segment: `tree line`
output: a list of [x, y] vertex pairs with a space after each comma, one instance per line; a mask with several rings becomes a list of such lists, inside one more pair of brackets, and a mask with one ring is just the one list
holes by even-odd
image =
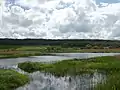
[[8, 39], [4, 38], [6, 39], [0, 39], [0, 45], [32, 45], [30, 46], [39, 45], [45, 45], [56, 46], [67, 47], [65, 48], [70, 47], [77, 47], [84, 48], [88, 48], [95, 47], [93, 48], [103, 47], [118, 48], [120, 47], [120, 41], [118, 40], [107, 40], [91, 39]]

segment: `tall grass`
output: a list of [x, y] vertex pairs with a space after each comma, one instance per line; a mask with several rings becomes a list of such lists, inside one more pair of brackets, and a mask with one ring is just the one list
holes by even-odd
[[[116, 71], [118, 70], [119, 72], [120, 68], [120, 60], [118, 58], [111, 56], [106, 56], [104, 57], [92, 58], [84, 60], [80, 59], [82, 60], [77, 59], [75, 60], [67, 60], [61, 61], [51, 64], [45, 64], [38, 62], [40, 63], [36, 62], [29, 62], [19, 63], [18, 67], [26, 71], [28, 71], [30, 68], [30, 72], [33, 72], [39, 70], [56, 73], [56, 74], [60, 72], [60, 73], [69, 74], [78, 74], [82, 71], [89, 71], [100, 70], [104, 70], [108, 72], [112, 70], [116, 70]], [[35, 67], [36, 65], [37, 67], [37, 68]]]

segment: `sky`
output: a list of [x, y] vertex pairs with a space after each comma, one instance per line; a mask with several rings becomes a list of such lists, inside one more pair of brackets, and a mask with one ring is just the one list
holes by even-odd
[[114, 39], [120, 40], [120, 0], [0, 0], [0, 38], [16, 38], [20, 39], [27, 38], [35, 38], [54, 39], [105, 39], [109, 40]]

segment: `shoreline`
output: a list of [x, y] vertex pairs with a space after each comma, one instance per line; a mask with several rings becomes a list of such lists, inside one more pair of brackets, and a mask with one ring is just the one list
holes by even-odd
[[[17, 54], [15, 55], [13, 54], [13, 55], [2, 55], [0, 56], [0, 59], [9, 59], [9, 58], [22, 58], [22, 57], [31, 57], [31, 56], [46, 56], [49, 55], [49, 56], [65, 56], [65, 55], [60, 55], [60, 54], [68, 53], [69, 55], [70, 53], [75, 53], [76, 55], [77, 53], [93, 53], [94, 54], [94, 53], [103, 53], [104, 54], [104, 53], [108, 53], [109, 54], [109, 53], [120, 53], [120, 52], [54, 52], [54, 53], [30, 53], [30, 54]], [[59, 54], [59, 53], [61, 53]]]

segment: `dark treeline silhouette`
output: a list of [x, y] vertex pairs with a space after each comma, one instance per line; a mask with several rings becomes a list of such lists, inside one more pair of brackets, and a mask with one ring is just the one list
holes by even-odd
[[120, 47], [120, 41], [118, 40], [106, 40], [92, 39], [56, 39], [58, 40], [54, 39], [0, 39], [0, 45], [46, 45], [57, 46], [55, 45], [59, 46], [57, 45], [64, 47], [86, 47], [86, 45], [96, 46], [103, 47], [109, 47], [107, 46], [111, 47], [116, 48]]

